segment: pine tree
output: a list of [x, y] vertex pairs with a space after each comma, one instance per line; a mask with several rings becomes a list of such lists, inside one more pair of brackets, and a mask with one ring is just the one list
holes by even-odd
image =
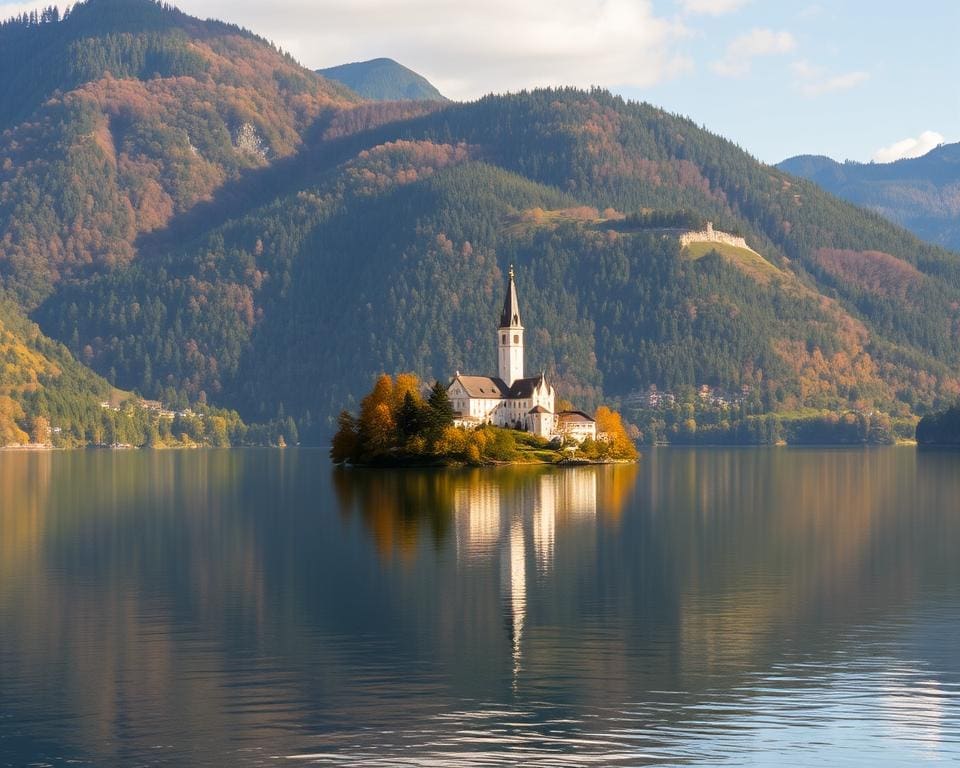
[[433, 384], [428, 401], [428, 427], [431, 437], [435, 438], [441, 434], [445, 428], [453, 424], [453, 408], [448, 395], [446, 387], [438, 380]]

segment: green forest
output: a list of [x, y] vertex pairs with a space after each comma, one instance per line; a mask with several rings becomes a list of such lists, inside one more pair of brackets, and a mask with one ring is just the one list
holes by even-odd
[[[487, 373], [495, 368], [494, 330], [504, 273], [514, 263], [526, 317], [528, 370], [545, 370], [561, 396], [591, 411], [604, 402], [618, 404], [646, 442], [885, 442], [908, 437], [917, 418], [960, 398], [960, 258], [772, 166], [682, 117], [599, 90], [552, 89], [483, 98], [473, 103], [370, 102], [302, 67], [281, 51], [238, 27], [195, 19], [149, 0], [87, 0], [63, 18], [51, 11], [0, 25], [0, 58], [21, 73], [0, 100], [0, 284], [19, 314], [27, 314], [74, 361], [76, 389], [117, 388], [169, 406], [223, 409], [250, 425], [257, 441], [328, 444], [342, 409], [354, 410], [380, 374], [413, 371], [425, 381], [444, 380], [457, 370]], [[679, 396], [703, 386], [740, 393], [737, 406], [719, 414], [692, 404], [693, 414], [625, 406], [652, 386]], [[676, 234], [708, 223], [744, 237], [752, 251], [716, 247], [681, 248]], [[25, 392], [16, 395], [24, 427], [36, 411]], [[230, 442], [252, 440], [237, 427]]]

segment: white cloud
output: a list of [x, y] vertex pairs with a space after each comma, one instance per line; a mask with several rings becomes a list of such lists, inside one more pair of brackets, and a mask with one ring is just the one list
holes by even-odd
[[926, 154], [940, 144], [944, 143], [945, 139], [943, 135], [934, 131], [927, 130], [922, 132], [917, 138], [906, 138], [889, 146], [878, 149], [872, 156], [872, 161], [880, 163], [887, 163], [902, 159], [919, 157]]
[[[0, 19], [5, 20], [20, 15], [25, 12], [29, 12], [35, 10], [40, 10], [50, 5], [58, 5], [58, 2], [0, 2]], [[61, 3], [61, 11], [64, 6]]]
[[801, 89], [804, 94], [810, 96], [815, 96], [826, 93], [848, 90], [857, 86], [869, 79], [869, 73], [862, 71], [853, 71], [848, 73], [833, 76], [816, 82], [806, 83], [802, 85]]
[[177, 0], [181, 10], [203, 17], [215, 17], [240, 24], [272, 40], [311, 69], [382, 56], [391, 57], [428, 77], [444, 94], [454, 98], [474, 98], [483, 94], [537, 86], [560, 85], [646, 88], [693, 69], [692, 61], [678, 46], [690, 33], [679, 19], [657, 16], [651, 0], [487, 0], [475, 3], [451, 3], [447, 0], [276, 0], [267, 3], [245, 0]]
[[789, 32], [757, 28], [736, 38], [729, 44], [723, 57], [712, 63], [711, 68], [721, 76], [736, 77], [747, 74], [750, 70], [753, 59], [757, 57], [789, 53], [796, 47], [796, 41]]
[[860, 70], [834, 75], [828, 74], [823, 68], [814, 66], [805, 60], [793, 62], [792, 68], [797, 77], [797, 86], [802, 93], [809, 97], [813, 97], [828, 93], [848, 90], [857, 87], [871, 77], [868, 72]]
[[752, 0], [678, 0], [680, 6], [683, 11], [691, 15], [700, 15], [719, 16], [734, 12], [738, 10]]

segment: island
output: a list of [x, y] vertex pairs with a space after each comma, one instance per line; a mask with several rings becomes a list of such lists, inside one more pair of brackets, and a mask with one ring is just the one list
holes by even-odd
[[924, 416], [917, 425], [916, 434], [916, 440], [919, 447], [929, 447], [960, 448], [960, 402], [944, 411]]
[[574, 464], [635, 462], [639, 453], [627, 433], [619, 414], [608, 407], [600, 406], [591, 422], [596, 425], [597, 436], [580, 439], [573, 433], [546, 438], [515, 427], [498, 426], [492, 423], [471, 426], [458, 423], [445, 385], [437, 380], [424, 398], [420, 378], [413, 373], [401, 373], [394, 377], [386, 374], [379, 376], [371, 392], [363, 398], [358, 417], [346, 411], [341, 412], [330, 454], [334, 463], [358, 466], [441, 466], [515, 464]]
[[428, 392], [416, 374], [381, 375], [361, 403], [359, 416], [342, 411], [331, 447], [331, 458], [338, 464], [365, 465], [428, 465], [519, 463], [589, 463], [637, 460], [638, 453], [617, 412], [603, 405], [592, 416], [557, 397], [555, 389], [548, 381], [545, 370], [533, 377], [524, 377], [524, 337], [514, 271], [511, 265], [497, 336], [498, 376], [466, 375], [458, 371], [446, 385], [437, 380]]

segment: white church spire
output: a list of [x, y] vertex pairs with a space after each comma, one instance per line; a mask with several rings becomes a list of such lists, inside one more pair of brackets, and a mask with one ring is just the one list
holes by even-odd
[[509, 387], [516, 381], [523, 378], [523, 357], [524, 353], [523, 334], [524, 329], [521, 323], [513, 266], [511, 265], [509, 273], [509, 279], [498, 331], [498, 346], [499, 376]]

